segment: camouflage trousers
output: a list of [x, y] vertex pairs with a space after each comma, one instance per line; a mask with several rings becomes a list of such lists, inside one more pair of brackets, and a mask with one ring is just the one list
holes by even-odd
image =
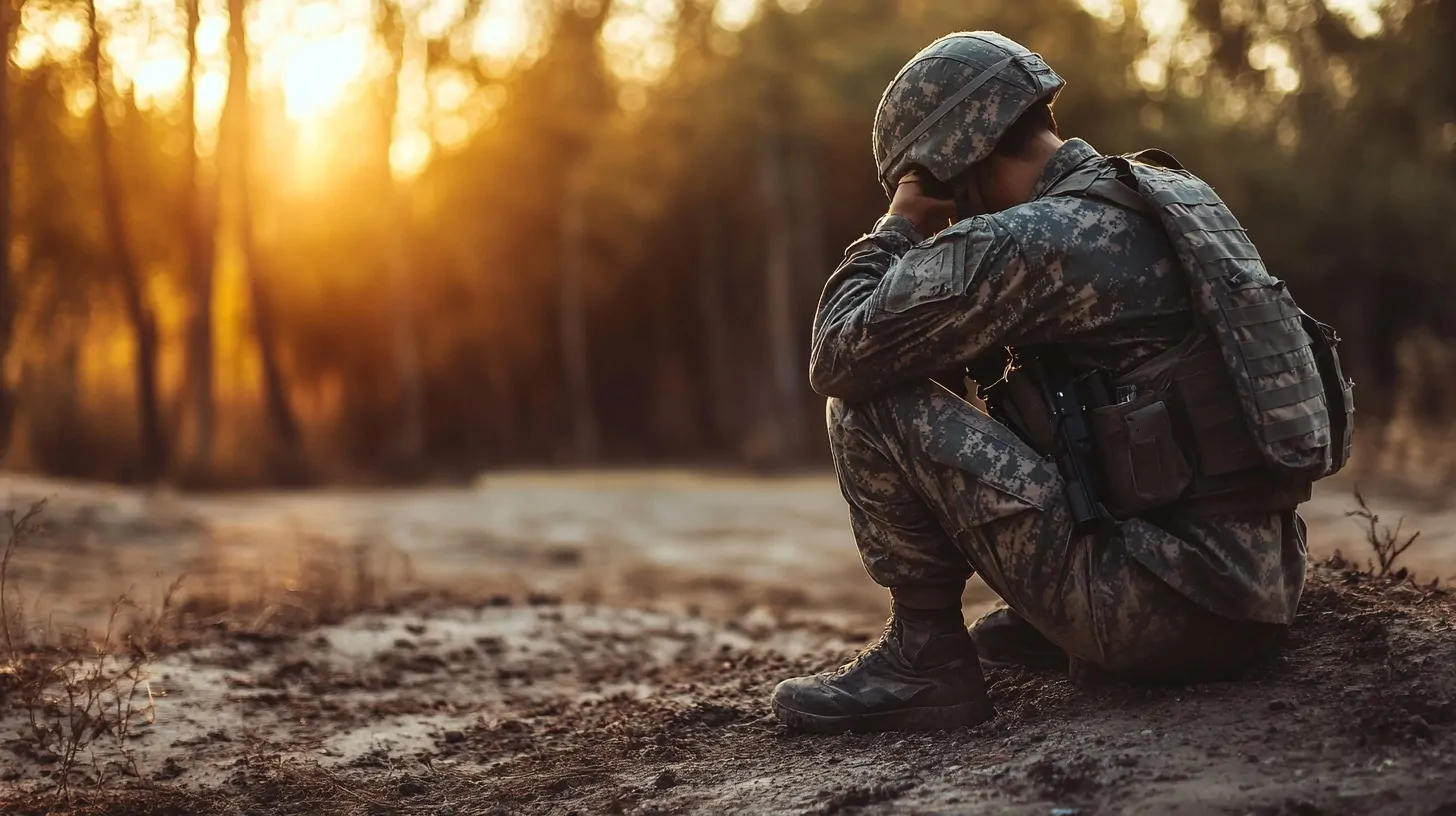
[[832, 454], [842, 491], [849, 505], [853, 532], [866, 569], [877, 583], [893, 589], [961, 584], [975, 573], [1012, 608], [1071, 656], [1119, 675], [1172, 679], [1245, 663], [1268, 647], [1284, 627], [1223, 618], [1190, 601], [1126, 553], [1123, 537], [1125, 522], [1112, 535], [1075, 537], [1063, 481], [1053, 461], [1044, 460], [999, 422], [939, 385], [926, 381], [862, 403], [830, 399], [827, 411]]

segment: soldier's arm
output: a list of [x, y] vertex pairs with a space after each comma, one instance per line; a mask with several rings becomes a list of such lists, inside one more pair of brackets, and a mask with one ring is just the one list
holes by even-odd
[[830, 279], [820, 300], [812, 334], [811, 387], [826, 396], [857, 400], [967, 364], [989, 350], [1001, 348], [1048, 318], [1057, 285], [1041, 257], [1033, 270], [1014, 239], [994, 217], [982, 216], [957, 223], [928, 242], [910, 245], [914, 232], [907, 227], [893, 238], [878, 230], [850, 247], [844, 262]]

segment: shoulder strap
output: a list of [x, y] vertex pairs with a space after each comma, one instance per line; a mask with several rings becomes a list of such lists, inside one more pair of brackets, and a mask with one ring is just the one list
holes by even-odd
[[1149, 148], [1120, 158], [1141, 163], [1155, 165], [1174, 170], [1185, 170], [1184, 166], [1174, 157], [1169, 153], [1157, 148]]
[[1098, 178], [1083, 194], [1149, 216], [1155, 216], [1156, 213], [1140, 193], [1118, 178]]
[[1154, 210], [1136, 189], [1131, 167], [1127, 159], [1121, 156], [1108, 157], [1108, 163], [1094, 163], [1071, 173], [1047, 191], [1044, 196], [1070, 196], [1096, 199], [1149, 216], [1155, 215]]
[[1043, 193], [1043, 197], [1062, 196], [1078, 196], [1083, 194], [1105, 169], [1105, 165], [1099, 162], [1090, 162], [1074, 170], [1058, 181]]

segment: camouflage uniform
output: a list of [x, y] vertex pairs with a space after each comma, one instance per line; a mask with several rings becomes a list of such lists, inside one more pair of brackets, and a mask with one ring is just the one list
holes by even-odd
[[[827, 398], [831, 449], [864, 564], [874, 579], [891, 590], [892, 615], [880, 640], [838, 670], [782, 680], [771, 695], [776, 716], [789, 727], [815, 731], [933, 729], [975, 725], [995, 714], [980, 665], [1096, 667], [1128, 678], [1179, 679], [1242, 663], [1271, 642], [1294, 617], [1305, 565], [1304, 526], [1292, 509], [1319, 475], [1336, 470], [1346, 458], [1350, 412], [1349, 384], [1340, 382], [1341, 411], [1330, 411], [1325, 371], [1342, 380], [1329, 333], [1318, 347], [1303, 314], [1264, 268], [1241, 226], [1205, 184], [1175, 167], [1152, 177], [1123, 157], [1104, 158], [1076, 139], [1047, 156], [1033, 109], [1054, 99], [1065, 82], [1037, 55], [992, 31], [942, 37], [915, 56], [887, 87], [875, 119], [873, 146], [879, 179], [892, 201], [915, 211], [925, 195], [952, 198], [960, 221], [924, 242], [907, 219], [888, 215], [851, 248], [825, 288], [814, 323], [811, 383]], [[1096, 533], [1079, 534], [1059, 465], [1035, 452], [1050, 449], [1033, 400], [1008, 399], [1026, 440], [934, 381], [948, 371], [982, 370], [1003, 347], [1108, 375], [1132, 398], [1092, 407], [1109, 500], [1124, 520]], [[1003, 193], [1020, 165], [989, 159], [1010, 131], [1042, 141], [1012, 144], [1002, 157], [1047, 159], [1026, 201], [990, 215], [967, 216], [986, 207], [985, 182]], [[966, 630], [958, 602], [964, 581], [976, 572], [1010, 605]], [[1195, 445], [1195, 472], [1176, 436], [1170, 398]], [[912, 171], [919, 191], [898, 202], [894, 191]], [[1012, 391], [1039, 376], [1027, 365], [1007, 385]]]
[[1152, 219], [1094, 199], [1043, 195], [1070, 172], [1105, 159], [1083, 141], [1071, 140], [1052, 157], [1026, 204], [959, 222], [924, 242], [906, 219], [888, 215], [854, 245], [825, 287], [814, 322], [811, 383], [829, 399], [828, 421], [833, 457], [864, 564], [875, 581], [890, 588], [954, 584], [976, 573], [1012, 607], [1067, 653], [1120, 674], [1159, 675], [1239, 663], [1295, 615], [1305, 569], [1305, 530], [1296, 513], [1246, 513], [1212, 517], [1182, 516], [1174, 509], [1153, 519], [1127, 519], [1108, 537], [1074, 537], [1061, 475], [1006, 427], [928, 378], [955, 369], [1003, 347], [1058, 346], [1109, 372], [1128, 371], [1183, 341], [1194, 323], [1188, 285], [1166, 236]]

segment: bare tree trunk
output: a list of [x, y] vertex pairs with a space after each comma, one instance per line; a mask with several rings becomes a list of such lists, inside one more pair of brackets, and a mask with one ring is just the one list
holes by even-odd
[[399, 84], [405, 61], [405, 26], [398, 9], [386, 0], [379, 0], [376, 7], [377, 29], [391, 56], [393, 69], [385, 87], [382, 129], [382, 184], [387, 193], [386, 220], [383, 229], [388, 245], [387, 272], [391, 295], [391, 328], [393, 355], [401, 409], [400, 422], [390, 459], [407, 469], [418, 468], [422, 463], [426, 441], [424, 379], [415, 324], [413, 293], [409, 284], [411, 262], [409, 248], [412, 219], [408, 190], [392, 173], [389, 158], [398, 106]]
[[401, 463], [410, 468], [419, 466], [423, 458], [426, 440], [424, 379], [415, 328], [413, 293], [408, 283], [410, 266], [407, 230], [411, 220], [403, 190], [395, 190], [392, 199], [394, 216], [389, 249], [389, 278], [392, 297], [392, 341], [394, 362], [402, 400], [399, 432], [396, 442], [396, 455]]
[[230, 142], [232, 171], [236, 192], [237, 224], [264, 380], [266, 410], [286, 475], [292, 479], [302, 467], [301, 435], [277, 359], [272, 301], [261, 259], [257, 250], [253, 222], [251, 137], [252, 129], [249, 89], [249, 62], [245, 17], [246, 0], [228, 0], [229, 22], [228, 47], [230, 68], [229, 85], [224, 109], [225, 131]]
[[699, 258], [697, 266], [697, 290], [700, 322], [702, 334], [708, 398], [707, 417], [711, 438], [715, 446], [725, 442], [734, 429], [732, 419], [738, 415], [730, 377], [731, 348], [725, 311], [723, 277], [726, 269], [721, 256], [724, 250], [724, 231], [713, 209], [705, 207], [702, 211], [699, 241]]
[[12, 230], [11, 185], [12, 142], [11, 138], [9, 89], [10, 83], [9, 56], [14, 34], [18, 24], [18, 6], [11, 0], [0, 0], [0, 457], [8, 452], [14, 412], [13, 396], [4, 377], [5, 363], [8, 357], [16, 307], [15, 293], [10, 264], [10, 250]]
[[576, 460], [583, 463], [593, 461], [598, 455], [599, 440], [596, 414], [590, 379], [590, 359], [585, 322], [583, 287], [586, 271], [585, 232], [586, 226], [585, 203], [585, 163], [580, 160], [568, 175], [561, 216], [560, 337], [573, 437], [573, 455]]
[[192, 468], [197, 475], [205, 475], [210, 470], [215, 416], [213, 385], [213, 316], [215, 201], [213, 188], [203, 182], [196, 142], [196, 76], [198, 68], [196, 34], [200, 21], [200, 0], [184, 0], [186, 5], [188, 60], [183, 106], [185, 122], [187, 196], [184, 209], [186, 213], [189, 277], [192, 293], [192, 312], [189, 325], [187, 351], [189, 400], [193, 419]]
[[140, 272], [127, 244], [122, 194], [113, 156], [111, 139], [105, 113], [101, 39], [94, 0], [88, 0], [86, 7], [90, 38], [87, 55], [96, 97], [91, 112], [92, 135], [96, 145], [103, 223], [107, 244], [122, 293], [124, 307], [133, 332], [136, 347], [135, 388], [138, 405], [143, 461], [142, 477], [147, 480], [157, 479], [162, 473], [167, 461], [167, 444], [163, 433], [157, 389], [157, 366], [158, 344], [155, 318], [146, 299]]
[[823, 204], [816, 166], [806, 147], [808, 140], [800, 138], [794, 140], [794, 148], [788, 151], [788, 181], [794, 221], [795, 259], [798, 268], [794, 284], [796, 315], [812, 311], [830, 270], [824, 249]]
[[759, 138], [759, 185], [763, 206], [766, 246], [765, 280], [766, 308], [773, 389], [774, 422], [777, 456], [781, 464], [801, 452], [803, 436], [801, 385], [806, 376], [806, 365], [801, 364], [797, 350], [796, 329], [793, 323], [794, 283], [794, 242], [791, 207], [785, 181], [785, 164], [781, 137], [777, 133], [765, 132]]

